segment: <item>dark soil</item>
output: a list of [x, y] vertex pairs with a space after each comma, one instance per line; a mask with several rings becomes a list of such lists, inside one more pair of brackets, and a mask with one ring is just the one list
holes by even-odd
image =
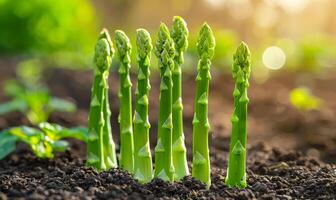
[[[211, 125], [210, 146], [212, 169], [212, 185], [210, 190], [206, 190], [204, 185], [187, 176], [182, 182], [170, 184], [157, 180], [143, 186], [139, 185], [130, 175], [117, 169], [113, 169], [108, 172], [99, 173], [89, 168], [84, 167], [86, 149], [83, 143], [76, 141], [71, 141], [71, 152], [59, 154], [52, 160], [41, 160], [32, 155], [25, 145], [19, 144], [16, 152], [0, 162], [0, 199], [104, 199], [172, 199], [329, 199], [336, 199], [336, 166], [323, 163], [336, 163], [336, 102], [329, 99], [336, 99], [336, 93], [334, 89], [336, 73], [330, 73], [330, 77], [324, 78], [303, 77], [297, 74], [280, 74], [276, 75], [264, 83], [258, 84], [252, 81], [249, 93], [250, 98], [249, 115], [248, 188], [244, 190], [230, 189], [224, 185], [227, 164], [228, 144], [228, 138], [230, 134], [230, 118], [232, 110], [232, 96], [233, 82], [231, 76], [214, 73], [210, 89], [209, 112], [209, 120]], [[74, 114], [54, 113], [49, 120], [68, 127], [80, 125], [86, 125], [92, 77], [91, 72], [52, 69], [43, 77], [54, 95], [74, 101], [78, 106], [78, 111]], [[288, 94], [291, 89], [303, 85], [311, 86], [314, 94], [325, 100], [321, 109], [304, 113], [297, 110], [289, 103]], [[184, 127], [188, 152], [188, 159], [191, 160], [191, 140], [193, 111], [194, 83], [194, 75], [185, 75], [183, 83], [184, 119]], [[152, 88], [150, 98], [151, 146], [154, 149], [156, 137], [159, 83], [158, 77], [153, 73], [151, 82]], [[118, 88], [118, 80], [116, 74], [112, 73], [109, 80], [112, 115], [113, 136], [117, 144], [119, 134], [117, 121], [118, 109], [118, 99], [116, 95]], [[0, 118], [0, 130], [17, 125], [30, 125], [26, 118], [20, 113], [12, 113]], [[0, 60], [0, 92], [5, 80], [14, 76], [13, 67], [16, 61], [4, 61]], [[0, 93], [0, 103], [9, 99]]]
[[73, 153], [67, 152], [59, 155], [53, 160], [39, 160], [24, 148], [0, 162], [0, 199], [16, 199], [20, 198], [29, 199], [147, 199], [257, 199], [336, 199], [336, 179], [335, 166], [325, 165], [314, 159], [310, 159], [294, 152], [285, 153], [275, 149], [268, 150], [262, 143], [258, 144], [249, 149], [248, 168], [248, 188], [243, 190], [229, 188], [224, 185], [226, 170], [227, 150], [228, 142], [227, 138], [213, 138], [214, 143], [211, 150], [212, 166], [212, 184], [210, 190], [206, 190], [204, 185], [190, 177], [185, 177], [181, 182], [173, 183], [167, 183], [157, 179], [145, 185], [141, 185], [127, 173], [118, 169], [113, 169], [107, 172], [98, 173], [94, 169], [85, 167], [83, 158]]

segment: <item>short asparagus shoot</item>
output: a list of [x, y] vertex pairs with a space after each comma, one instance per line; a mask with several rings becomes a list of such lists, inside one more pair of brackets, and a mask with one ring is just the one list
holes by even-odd
[[214, 55], [215, 43], [215, 39], [212, 31], [208, 24], [205, 23], [202, 27], [199, 35], [199, 39], [197, 43], [197, 48], [200, 59], [198, 63], [197, 69], [198, 73], [196, 79], [195, 111], [193, 121], [193, 149], [192, 176], [196, 179], [201, 181], [207, 185], [209, 188], [211, 184], [210, 173], [210, 165], [208, 143], [208, 134], [210, 126], [208, 119], [208, 106], [209, 84], [211, 77], [210, 71], [211, 59]]
[[117, 163], [115, 149], [115, 145], [112, 138], [112, 134], [110, 122], [110, 114], [111, 116], [108, 97], [108, 85], [107, 81], [109, 73], [109, 69], [112, 61], [112, 57], [114, 52], [113, 45], [107, 30], [104, 29], [101, 33], [95, 48], [94, 62], [95, 64], [93, 86], [91, 90], [91, 99], [89, 115], [89, 123], [88, 127], [89, 131], [89, 135], [87, 147], [87, 165], [95, 168], [99, 171], [117, 167]]
[[135, 110], [133, 121], [134, 127], [134, 175], [137, 180], [141, 183], [146, 183], [151, 181], [153, 177], [152, 157], [150, 149], [149, 134], [150, 125], [148, 115], [148, 99], [150, 87], [150, 83], [149, 79], [150, 73], [149, 67], [150, 63], [152, 47], [152, 43], [150, 35], [146, 30], [142, 29], [137, 29], [137, 38], [136, 42], [137, 46], [137, 60], [139, 65], [136, 91]]
[[247, 186], [246, 177], [246, 152], [247, 130], [247, 107], [249, 100], [247, 94], [247, 89], [249, 86], [248, 80], [250, 76], [250, 52], [247, 45], [243, 42], [242, 42], [233, 57], [232, 74], [235, 81], [235, 87], [233, 92], [234, 102], [234, 109], [233, 114], [231, 119], [232, 125], [232, 132], [230, 144], [230, 152], [228, 164], [227, 176], [225, 182], [227, 186], [233, 187], [244, 188]]
[[115, 33], [115, 38], [117, 50], [117, 54], [119, 58], [121, 64], [118, 71], [120, 80], [119, 90], [120, 108], [119, 118], [120, 130], [120, 168], [121, 168], [130, 172], [133, 173], [134, 167], [134, 156], [133, 137], [132, 114], [132, 103], [131, 88], [132, 84], [130, 78], [130, 63], [131, 61], [130, 56], [132, 47], [129, 39], [123, 31], [117, 30]]
[[188, 31], [186, 23], [181, 17], [175, 16], [173, 22], [173, 24], [171, 32], [171, 36], [174, 42], [175, 46], [174, 67], [172, 71], [172, 79], [173, 83], [172, 96], [172, 102], [173, 104], [172, 109], [173, 131], [173, 144], [172, 148], [173, 156], [173, 163], [175, 171], [174, 180], [181, 180], [185, 176], [189, 175], [189, 171], [187, 162], [185, 142], [184, 143], [183, 120], [183, 115], [182, 92], [182, 73], [181, 66], [184, 61], [183, 55], [186, 50], [188, 46]]
[[174, 59], [174, 44], [167, 27], [164, 23], [161, 23], [156, 44], [155, 53], [158, 59], [158, 63], [160, 70], [160, 76], [161, 80], [160, 87], [159, 116], [158, 123], [158, 137], [157, 144], [155, 148], [155, 176], [166, 181], [173, 181], [174, 169], [172, 159], [172, 131], [173, 127], [172, 120], [172, 71], [174, 64], [173, 57]]

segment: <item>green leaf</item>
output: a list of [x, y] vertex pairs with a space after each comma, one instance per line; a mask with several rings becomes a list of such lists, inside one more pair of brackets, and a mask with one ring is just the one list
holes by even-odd
[[61, 132], [60, 130], [59, 134], [61, 137], [62, 138], [74, 138], [82, 141], [85, 142], [88, 140], [88, 129], [84, 127], [73, 127], [75, 128], [66, 129], [64, 128]]
[[55, 141], [60, 139], [60, 138], [59, 134], [56, 133], [60, 132], [63, 128], [60, 125], [48, 123], [49, 122], [41, 122], [43, 123], [39, 123], [38, 126], [48, 137], [51, 140]]
[[41, 123], [38, 125], [41, 130], [52, 140], [57, 140], [65, 138], [72, 138], [80, 140], [84, 142], [86, 142], [88, 139], [88, 129], [84, 127], [65, 128], [59, 125], [45, 122], [43, 123]]
[[56, 152], [63, 152], [69, 147], [69, 143], [66, 141], [60, 140], [62, 141], [57, 141], [53, 143], [52, 142], [53, 151]]
[[0, 115], [3, 115], [8, 113], [17, 111], [21, 112], [25, 112], [26, 111], [28, 107], [26, 103], [26, 102], [23, 101], [19, 99], [14, 99], [14, 100], [4, 103], [0, 104]]
[[75, 104], [71, 102], [60, 98], [54, 97], [53, 96], [49, 102], [49, 108], [52, 110], [63, 112], [75, 112], [76, 110], [76, 106]]
[[4, 158], [9, 154], [15, 150], [17, 138], [16, 136], [12, 135], [6, 131], [0, 133], [0, 160]]
[[24, 126], [20, 126], [22, 127], [14, 127], [9, 129], [8, 132], [9, 133], [17, 137], [19, 141], [25, 142], [26, 143], [30, 145], [33, 145], [39, 143], [42, 139], [43, 141], [44, 136], [42, 132], [36, 129], [30, 127]]

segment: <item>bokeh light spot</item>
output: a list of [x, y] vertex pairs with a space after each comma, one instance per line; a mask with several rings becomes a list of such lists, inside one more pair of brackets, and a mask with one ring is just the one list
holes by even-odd
[[276, 46], [270, 46], [272, 47], [268, 47], [264, 52], [262, 57], [263, 63], [266, 67], [273, 70], [277, 70], [283, 67], [286, 61], [286, 56], [283, 50], [280, 48]]

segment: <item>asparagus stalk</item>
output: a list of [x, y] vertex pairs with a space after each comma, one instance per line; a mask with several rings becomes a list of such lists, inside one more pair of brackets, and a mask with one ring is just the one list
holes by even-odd
[[173, 156], [173, 163], [175, 171], [174, 180], [181, 180], [184, 176], [189, 175], [189, 171], [187, 161], [186, 153], [186, 149], [184, 141], [183, 124], [183, 115], [182, 92], [182, 73], [181, 66], [184, 61], [183, 54], [186, 50], [188, 45], [188, 31], [186, 23], [181, 17], [175, 16], [173, 22], [173, 26], [171, 32], [171, 36], [174, 42], [175, 46], [174, 67], [172, 73], [173, 88], [172, 89], [172, 100], [173, 104], [172, 108], [173, 130], [173, 144], [172, 148]]
[[233, 187], [245, 188], [247, 186], [246, 179], [246, 158], [247, 122], [247, 105], [249, 101], [247, 94], [247, 88], [250, 86], [248, 81], [250, 74], [250, 52], [246, 44], [242, 42], [233, 57], [232, 73], [235, 81], [235, 88], [233, 92], [234, 102], [234, 109], [233, 114], [231, 119], [232, 125], [232, 132], [230, 146], [230, 151], [227, 174], [226, 181], [225, 180], [226, 185]]
[[119, 92], [120, 106], [119, 120], [120, 126], [120, 167], [123, 169], [133, 173], [134, 167], [134, 155], [133, 138], [132, 115], [132, 105], [131, 88], [132, 84], [130, 78], [130, 56], [132, 47], [129, 39], [123, 31], [117, 30], [115, 33], [115, 38], [116, 42], [117, 52], [121, 64], [118, 71], [119, 72], [120, 80]]
[[94, 60], [95, 65], [93, 86], [91, 90], [91, 99], [89, 115], [89, 138], [87, 144], [87, 165], [95, 168], [98, 170], [105, 170], [113, 167], [117, 167], [117, 163], [114, 143], [112, 137], [110, 122], [110, 116], [111, 114], [109, 106], [108, 93], [108, 86], [107, 79], [109, 74], [109, 70], [112, 60], [112, 56], [114, 53], [113, 45], [107, 30], [104, 29], [100, 34], [98, 41], [96, 45]]
[[158, 34], [158, 38], [156, 42], [156, 46], [155, 53], [158, 59], [158, 63], [160, 70], [161, 83], [160, 84], [160, 98], [159, 109], [158, 132], [158, 138], [157, 145], [155, 148], [155, 176], [162, 179], [166, 181], [173, 181], [174, 169], [172, 161], [172, 130], [173, 126], [172, 121], [172, 76], [171, 71], [173, 68], [174, 63], [173, 59], [174, 55], [174, 44], [167, 27], [164, 23], [161, 23], [160, 28]]
[[195, 112], [193, 122], [193, 161], [192, 176], [197, 179], [207, 184], [209, 188], [211, 183], [210, 174], [210, 165], [208, 143], [208, 134], [210, 126], [208, 120], [208, 104], [209, 82], [211, 78], [210, 69], [211, 62], [210, 59], [214, 56], [215, 43], [215, 39], [212, 31], [206, 22], [201, 29], [197, 46], [198, 53], [200, 58], [197, 69], [198, 72], [196, 80]]
[[146, 183], [151, 181], [153, 176], [152, 165], [151, 151], [150, 150], [149, 133], [150, 125], [148, 117], [148, 99], [150, 87], [150, 83], [149, 78], [150, 73], [149, 69], [152, 47], [150, 35], [146, 30], [142, 29], [137, 29], [137, 59], [139, 67], [138, 72], [138, 81], [136, 91], [136, 101], [135, 110], [133, 122], [134, 124], [134, 166], [135, 178], [141, 183]]

